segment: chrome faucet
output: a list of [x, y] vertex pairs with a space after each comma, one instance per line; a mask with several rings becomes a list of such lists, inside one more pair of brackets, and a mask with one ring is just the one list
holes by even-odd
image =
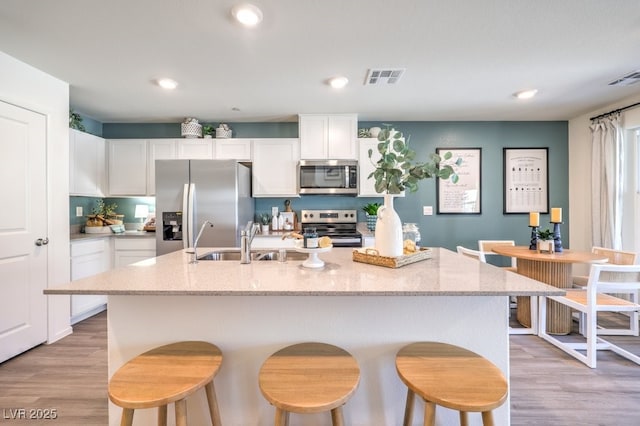
[[259, 224], [249, 221], [246, 226], [241, 232], [241, 257], [240, 264], [247, 264], [251, 263], [251, 247], [252, 241], [259, 228]]
[[190, 263], [198, 263], [197, 248], [198, 242], [207, 224], [211, 227], [214, 227], [213, 223], [207, 220], [202, 224], [202, 225], [200, 230], [194, 242], [193, 253], [193, 257]]

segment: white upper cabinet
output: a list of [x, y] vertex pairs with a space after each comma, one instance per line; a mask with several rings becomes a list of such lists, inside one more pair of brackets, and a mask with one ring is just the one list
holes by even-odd
[[195, 138], [191, 139], [187, 138], [188, 139], [177, 139], [177, 146], [178, 151], [177, 158], [180, 159], [214, 159], [214, 145], [213, 143], [214, 139], [210, 138], [205, 138], [201, 139]]
[[300, 159], [299, 140], [291, 138], [275, 138], [271, 139], [252, 139], [252, 188], [254, 197], [297, 197], [297, 165]]
[[219, 139], [215, 139], [214, 145], [215, 159], [231, 159], [239, 161], [251, 161], [251, 139], [233, 138], [225, 139], [221, 138]]
[[79, 131], [73, 129], [69, 129], [70, 175], [70, 182], [69, 191], [71, 195], [103, 197], [105, 193], [104, 189], [106, 180], [105, 175], [105, 141], [103, 138]]
[[147, 195], [147, 140], [142, 139], [118, 139], [118, 140], [108, 140], [108, 169], [109, 195], [114, 196], [125, 195], [138, 196], [143, 196]]
[[357, 114], [334, 114], [330, 115], [312, 114], [299, 114], [300, 157], [303, 159], [352, 159], [354, 160], [358, 158], [357, 146]]
[[174, 139], [150, 139], [148, 146], [147, 177], [147, 189], [148, 195], [155, 195], [155, 160], [159, 160], [176, 159], [177, 155], [177, 141]]
[[[383, 195], [376, 192], [373, 178], [368, 180], [368, 176], [376, 169], [374, 165], [381, 157], [377, 149], [377, 146], [379, 142], [377, 138], [359, 138], [359, 156], [358, 160], [359, 186], [358, 196], [369, 197], [380, 197]], [[371, 159], [369, 158], [368, 153], [369, 149], [373, 150]]]

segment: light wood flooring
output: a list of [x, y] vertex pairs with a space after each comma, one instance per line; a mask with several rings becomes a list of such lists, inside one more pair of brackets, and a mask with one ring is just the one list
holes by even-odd
[[[640, 424], [640, 366], [607, 351], [598, 352], [598, 369], [593, 370], [536, 336], [514, 335], [510, 337], [511, 349], [511, 409], [512, 425], [554, 425], [611, 426]], [[73, 334], [52, 345], [41, 345], [22, 355], [0, 364], [0, 425], [17, 425], [102, 426], [107, 424], [107, 392], [106, 313], [101, 313], [76, 325]], [[10, 409], [55, 408], [58, 414], [58, 420], [10, 420]], [[635, 353], [640, 353], [640, 337], [614, 337]]]

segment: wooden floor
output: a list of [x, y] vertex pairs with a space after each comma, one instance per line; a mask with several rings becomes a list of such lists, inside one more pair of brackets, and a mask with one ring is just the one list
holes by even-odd
[[[511, 335], [511, 391], [512, 425], [552, 425], [611, 426], [640, 424], [640, 366], [607, 351], [598, 352], [598, 369], [593, 370], [535, 336]], [[43, 345], [0, 365], [0, 425], [29, 425], [90, 426], [107, 424], [107, 392], [106, 312], [75, 325], [73, 334], [52, 345]], [[57, 409], [58, 420], [37, 420], [11, 419], [13, 410], [22, 408], [28, 409]], [[640, 355], [640, 337], [616, 337], [617, 342], [625, 342], [625, 347]]]

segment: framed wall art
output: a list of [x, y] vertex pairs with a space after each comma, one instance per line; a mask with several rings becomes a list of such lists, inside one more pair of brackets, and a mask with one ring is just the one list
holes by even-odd
[[503, 213], [510, 214], [527, 213], [531, 212], [548, 213], [548, 148], [503, 148], [503, 160], [504, 192]]
[[448, 152], [452, 153], [451, 159], [443, 162], [443, 164], [454, 164], [458, 159], [462, 159], [461, 165], [454, 167], [459, 177], [458, 183], [454, 183], [449, 180], [437, 179], [437, 214], [481, 214], [481, 148], [437, 148], [436, 153], [442, 157]]

